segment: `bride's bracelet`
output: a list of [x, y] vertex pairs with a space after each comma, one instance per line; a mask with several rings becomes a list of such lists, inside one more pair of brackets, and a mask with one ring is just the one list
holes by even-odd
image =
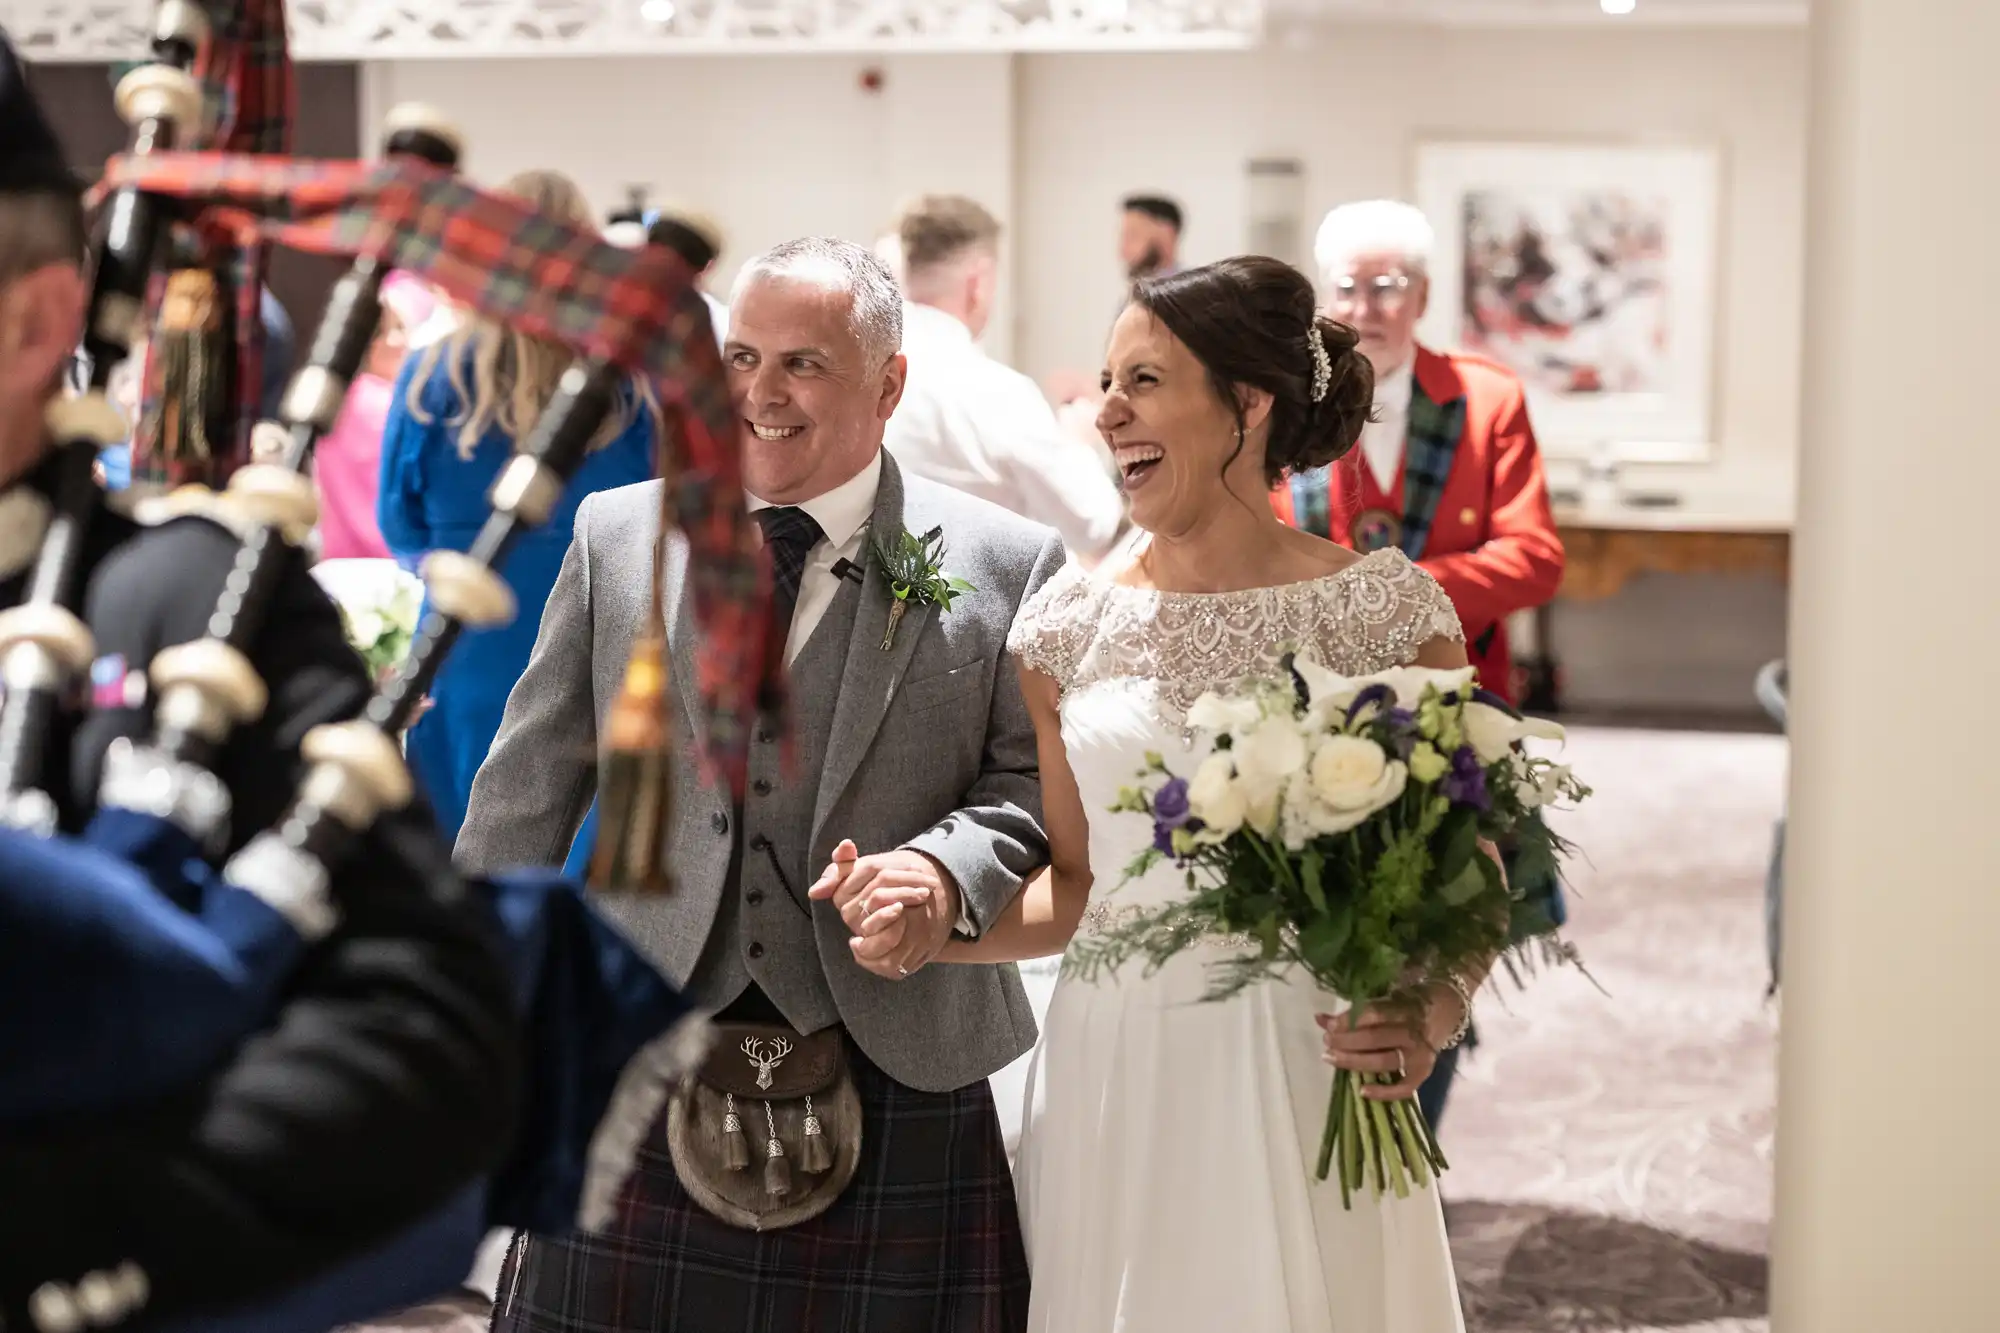
[[1436, 1048], [1441, 1053], [1455, 1048], [1465, 1039], [1471, 1027], [1473, 1002], [1472, 995], [1462, 980], [1451, 973], [1429, 979], [1431, 985], [1446, 985], [1461, 1001], [1461, 1018], [1456, 1028], [1450, 1036]]

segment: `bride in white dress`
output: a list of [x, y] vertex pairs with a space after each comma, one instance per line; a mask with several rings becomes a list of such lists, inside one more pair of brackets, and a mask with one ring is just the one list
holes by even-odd
[[[1439, 585], [1393, 548], [1363, 557], [1282, 525], [1267, 495], [1282, 468], [1323, 466], [1354, 445], [1371, 403], [1371, 376], [1348, 328], [1316, 317], [1310, 283], [1275, 259], [1235, 259], [1142, 285], [1112, 333], [1099, 426], [1122, 466], [1136, 524], [1148, 533], [1129, 558], [1089, 575], [1069, 566], [1025, 605], [1012, 638], [1037, 733], [1052, 865], [978, 942], [949, 945], [939, 962], [993, 962], [1053, 955], [1112, 915], [1185, 892], [1183, 876], [1168, 865], [1121, 886], [1125, 866], [1153, 839], [1148, 818], [1109, 810], [1153, 750], [1184, 776], [1200, 761], [1183, 735], [1185, 710], [1202, 691], [1271, 668], [1288, 645], [1347, 675], [1411, 663], [1448, 668], [1465, 663], [1460, 627]], [[1457, 989], [1436, 985], [1423, 1031], [1385, 1021], [1328, 1031], [1324, 1016], [1344, 1006], [1308, 981], [1265, 983], [1227, 1002], [1201, 1003], [1204, 948], [1185, 953], [1149, 978], [1136, 963], [1111, 980], [1059, 980], [1031, 1067], [1016, 1175], [1033, 1272], [1030, 1327], [1036, 1333], [1454, 1333], [1462, 1323], [1436, 1189], [1378, 1201], [1366, 1192], [1344, 1211], [1337, 1185], [1311, 1179], [1336, 1064], [1403, 1075], [1391, 1094], [1411, 1096], [1465, 1016]]]

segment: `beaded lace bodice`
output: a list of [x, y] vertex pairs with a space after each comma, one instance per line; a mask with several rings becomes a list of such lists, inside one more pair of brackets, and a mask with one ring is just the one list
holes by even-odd
[[1055, 679], [1066, 697], [1093, 684], [1120, 681], [1151, 683], [1160, 704], [1182, 714], [1202, 693], [1250, 675], [1271, 672], [1289, 649], [1343, 675], [1358, 675], [1410, 663], [1423, 644], [1437, 637], [1464, 640], [1457, 616], [1438, 583], [1394, 548], [1375, 552], [1328, 576], [1291, 585], [1209, 594], [1178, 593], [1132, 588], [1096, 579], [1068, 564], [1024, 606], [1010, 636], [1010, 648], [1031, 666]]
[[[1463, 639], [1458, 619], [1440, 586], [1398, 550], [1378, 551], [1326, 577], [1287, 586], [1212, 594], [1179, 594], [1123, 587], [1066, 566], [1024, 606], [1010, 636], [1010, 647], [1022, 660], [1059, 683], [1063, 746], [1086, 813], [1093, 888], [1084, 928], [1095, 929], [1114, 910], [1157, 902], [1185, 893], [1185, 876], [1164, 861], [1137, 879], [1124, 879], [1125, 868], [1153, 840], [1152, 822], [1139, 814], [1114, 812], [1121, 789], [1138, 779], [1148, 752], [1162, 753], [1170, 770], [1188, 777], [1201, 760], [1184, 715], [1203, 692], [1274, 671], [1288, 648], [1346, 676], [1410, 664], [1424, 644], [1435, 638]], [[1170, 967], [1160, 983], [1173, 987]]]

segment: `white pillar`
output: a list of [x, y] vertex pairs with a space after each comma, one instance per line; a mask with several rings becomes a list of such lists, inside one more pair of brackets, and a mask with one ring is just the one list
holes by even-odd
[[2000, 1080], [1995, 1074], [2000, 1028], [2000, 544], [2000, 230], [2000, 86], [1990, 67], [2000, 43], [2000, 6], [1989, 0], [1814, 0], [1803, 434], [1791, 636], [1793, 768], [1788, 856], [1773, 1316], [1776, 1333], [1868, 1333], [1995, 1328], [2000, 1257]]

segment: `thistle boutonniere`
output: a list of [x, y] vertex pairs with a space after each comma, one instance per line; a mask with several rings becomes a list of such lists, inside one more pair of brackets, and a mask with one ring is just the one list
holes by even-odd
[[945, 552], [942, 527], [936, 527], [919, 537], [904, 530], [888, 541], [878, 535], [872, 542], [876, 560], [888, 584], [892, 599], [886, 632], [880, 646], [884, 652], [892, 648], [897, 627], [911, 605], [933, 605], [948, 613], [956, 597], [977, 590], [969, 582], [946, 575], [941, 568]]

